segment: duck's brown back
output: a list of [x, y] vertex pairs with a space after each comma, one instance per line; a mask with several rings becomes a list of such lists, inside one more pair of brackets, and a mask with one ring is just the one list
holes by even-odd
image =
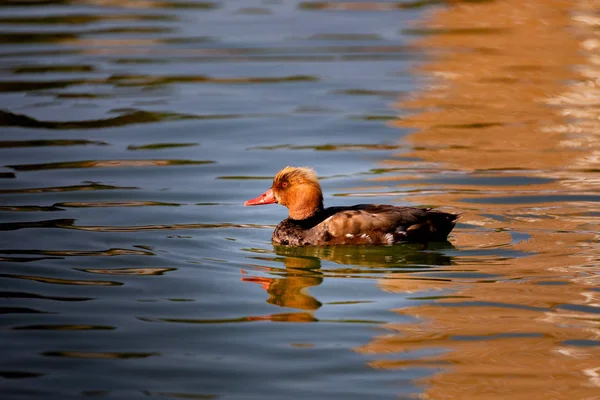
[[348, 207], [331, 207], [306, 220], [298, 221], [289, 219], [282, 221], [273, 234], [273, 239], [276, 243], [294, 245], [376, 244], [391, 244], [403, 241], [413, 241], [422, 243], [444, 240], [455, 225], [456, 215], [424, 208], [402, 207], [387, 205], [362, 204]]

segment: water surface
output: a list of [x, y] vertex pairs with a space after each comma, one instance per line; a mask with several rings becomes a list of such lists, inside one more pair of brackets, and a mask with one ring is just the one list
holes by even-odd
[[[293, 399], [316, 398], [548, 399], [599, 398], [598, 281], [599, 164], [597, 7], [591, 2], [534, 1], [526, 7], [515, 1], [459, 2], [304, 2], [94, 1], [5, 2], [0, 20], [0, 279], [1, 341], [0, 390], [5, 398], [104, 398]], [[281, 206], [243, 208], [242, 203], [269, 188], [273, 174], [286, 165], [311, 165], [318, 171], [329, 206], [366, 202], [434, 206], [463, 214], [448, 242], [429, 246], [290, 248], [270, 244], [271, 229], [287, 214]]]

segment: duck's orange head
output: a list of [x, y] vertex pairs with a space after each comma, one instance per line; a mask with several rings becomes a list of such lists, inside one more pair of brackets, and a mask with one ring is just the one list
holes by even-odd
[[287, 207], [289, 211], [289, 217], [293, 219], [300, 220], [308, 218], [323, 208], [323, 197], [321, 188], [313, 169], [306, 167], [291, 167], [289, 166], [278, 172], [273, 181], [271, 188], [261, 195], [256, 198], [246, 201], [243, 205], [248, 206], [277, 203]]

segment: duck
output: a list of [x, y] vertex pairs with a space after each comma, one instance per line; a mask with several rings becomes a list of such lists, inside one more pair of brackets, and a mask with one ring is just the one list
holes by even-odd
[[254, 206], [272, 204], [279, 204], [288, 208], [288, 217], [278, 224], [272, 234], [272, 242], [278, 245], [297, 246], [362, 245], [390, 245], [406, 242], [415, 242], [425, 246], [431, 241], [445, 241], [455, 225], [459, 215], [427, 208], [378, 204], [362, 204], [347, 206], [324, 207], [323, 194], [316, 173], [312, 168], [287, 166], [276, 174], [271, 187], [258, 197], [246, 201], [243, 206]]

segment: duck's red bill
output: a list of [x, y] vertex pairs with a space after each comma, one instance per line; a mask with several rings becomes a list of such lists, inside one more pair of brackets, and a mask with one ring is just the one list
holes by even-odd
[[272, 189], [269, 189], [261, 195], [253, 199], [248, 200], [244, 204], [244, 206], [252, 206], [277, 203], [276, 202], [276, 200], [274, 196], [273, 191]]

